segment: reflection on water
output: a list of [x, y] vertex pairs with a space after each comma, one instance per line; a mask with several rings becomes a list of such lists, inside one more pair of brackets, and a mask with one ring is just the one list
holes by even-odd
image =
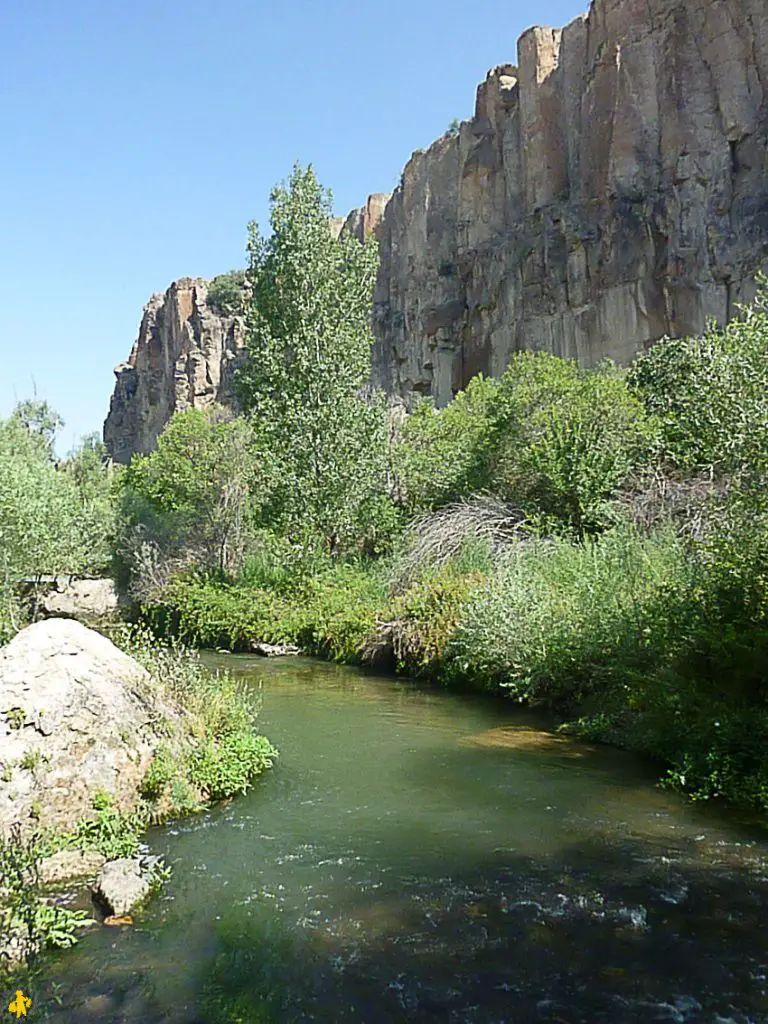
[[540, 720], [505, 703], [435, 691], [302, 659], [275, 661], [227, 658], [248, 679], [264, 678], [262, 726], [282, 752], [278, 767], [248, 795], [210, 813], [153, 832], [150, 845], [175, 866], [167, 891], [130, 929], [100, 929], [49, 962], [33, 996], [52, 1021], [198, 1022], [313, 1021], [599, 1022], [768, 1022], [768, 945], [764, 917], [768, 887], [768, 844], [763, 836], [655, 790], [644, 767], [628, 755], [580, 744], [545, 731]]

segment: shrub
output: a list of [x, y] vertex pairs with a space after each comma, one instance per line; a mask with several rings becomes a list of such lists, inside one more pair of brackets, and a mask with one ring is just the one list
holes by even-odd
[[712, 325], [703, 337], [692, 339], [664, 339], [633, 363], [629, 378], [631, 387], [661, 424], [661, 454], [667, 460], [686, 469], [705, 469], [718, 473], [743, 471], [760, 466], [763, 473], [768, 463], [768, 279], [763, 279], [755, 304], [745, 309], [722, 330]]
[[186, 751], [173, 751], [167, 746], [158, 749], [145, 775], [141, 789], [143, 797], [151, 803], [154, 819], [199, 808], [204, 801], [221, 799], [247, 791], [257, 776], [272, 765], [277, 753], [266, 738], [257, 734], [258, 706], [248, 688], [228, 672], [208, 672], [195, 654], [176, 643], [166, 647], [158, 647], [150, 633], [136, 629], [122, 638], [121, 645], [148, 670], [167, 696], [184, 708], [194, 741]]
[[238, 269], [214, 277], [208, 287], [206, 302], [214, 312], [224, 316], [243, 315], [245, 306], [246, 282], [246, 275], [244, 270]]
[[387, 614], [389, 635], [398, 668], [420, 676], [427, 675], [437, 676], [444, 667], [446, 648], [473, 594], [485, 586], [487, 577], [483, 572], [462, 572], [460, 564], [449, 563], [417, 580], [404, 594], [393, 599]]
[[412, 515], [432, 510], [490, 486], [485, 464], [496, 402], [500, 388], [500, 381], [478, 375], [444, 409], [436, 410], [431, 400], [422, 400], [403, 424], [401, 437], [394, 450], [394, 461], [397, 486], [407, 511]]
[[580, 370], [575, 363], [544, 353], [522, 352], [514, 355], [503, 377], [487, 449], [486, 471], [492, 489], [504, 499], [518, 504], [530, 519], [538, 519], [545, 530], [556, 531], [563, 526], [581, 536], [594, 533], [611, 524], [610, 499], [632, 470], [646, 463], [653, 451], [658, 428], [637, 397], [630, 392], [624, 376], [609, 363], [595, 370]]
[[468, 681], [487, 689], [505, 691], [519, 700], [546, 702], [560, 708], [579, 702], [592, 692], [637, 675], [662, 652], [673, 628], [667, 612], [671, 581], [687, 579], [684, 552], [672, 535], [662, 534], [647, 539], [629, 530], [613, 530], [598, 540], [575, 544], [564, 540], [534, 541], [512, 548], [492, 576], [487, 587], [474, 593], [445, 651], [447, 678]]

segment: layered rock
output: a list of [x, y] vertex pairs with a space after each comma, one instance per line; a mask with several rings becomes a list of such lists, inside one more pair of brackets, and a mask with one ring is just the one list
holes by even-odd
[[214, 404], [235, 405], [234, 370], [244, 343], [244, 324], [241, 316], [221, 314], [209, 306], [207, 300], [209, 282], [199, 278], [182, 278], [172, 284], [165, 293], [153, 295], [145, 307], [138, 335], [128, 360], [115, 368], [116, 382], [104, 428], [104, 440], [113, 461], [127, 463], [133, 454], [151, 452], [159, 434], [174, 412], [191, 407], [205, 408]]
[[517, 65], [497, 66], [478, 89], [475, 116], [410, 160], [378, 226], [382, 262], [375, 294], [374, 382], [394, 395], [431, 394], [442, 405], [477, 372], [500, 374], [516, 349], [544, 349], [590, 365], [607, 356], [623, 362], [665, 334], [681, 336], [701, 332], [710, 316], [721, 322], [732, 316], [736, 302], [752, 298], [755, 271], [768, 262], [768, 8], [763, 0], [594, 0], [589, 12], [561, 30], [532, 28], [519, 40]]
[[[410, 159], [394, 195], [377, 194], [332, 228], [362, 237], [374, 230], [382, 257], [374, 297], [374, 383], [396, 398], [428, 393], [442, 406], [478, 372], [500, 375], [517, 349], [544, 349], [590, 366], [606, 356], [623, 363], [664, 335], [682, 336], [702, 332], [709, 317], [724, 323], [740, 303], [753, 298], [755, 272], [768, 266], [768, 8], [764, 0], [594, 0], [589, 11], [561, 30], [531, 28], [518, 42], [517, 63], [495, 67], [478, 89], [475, 116]], [[184, 279], [149, 302], [129, 362], [117, 368], [117, 383], [105, 429], [105, 442], [118, 462], [150, 447], [175, 409], [232, 400], [232, 369], [244, 335], [238, 319], [217, 316], [205, 305], [206, 282]]]

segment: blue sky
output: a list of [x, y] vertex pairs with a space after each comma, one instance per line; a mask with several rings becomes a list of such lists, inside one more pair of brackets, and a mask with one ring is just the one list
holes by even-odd
[[295, 160], [313, 163], [322, 183], [332, 189], [339, 215], [362, 203], [369, 193], [393, 189], [411, 152], [438, 137], [453, 118], [472, 114], [476, 86], [491, 66], [515, 60], [517, 36], [532, 23], [563, 25], [587, 6], [579, 0], [542, 0], [536, 5], [497, 0], [395, 0], [379, 5], [338, 0], [267, 3], [257, 0], [10, 0], [0, 10], [0, 279], [0, 416], [8, 415], [15, 401], [36, 392], [55, 406], [67, 421], [58, 448], [65, 453], [83, 433], [101, 429], [113, 386], [112, 366], [128, 357], [146, 299], [180, 276], [211, 276], [244, 263], [245, 224], [253, 217], [267, 227], [269, 188], [287, 176]]

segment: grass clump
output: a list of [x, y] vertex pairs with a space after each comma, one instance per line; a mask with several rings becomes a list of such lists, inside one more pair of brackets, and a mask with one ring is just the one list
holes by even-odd
[[277, 752], [267, 739], [257, 733], [258, 707], [245, 685], [226, 672], [208, 672], [197, 655], [176, 641], [167, 647], [159, 647], [148, 630], [135, 628], [122, 638], [123, 647], [158, 680], [168, 698], [183, 709], [190, 739], [181, 750], [169, 743], [158, 748], [143, 779], [141, 793], [153, 820], [199, 809], [207, 803], [246, 792], [260, 774], [272, 765]]

